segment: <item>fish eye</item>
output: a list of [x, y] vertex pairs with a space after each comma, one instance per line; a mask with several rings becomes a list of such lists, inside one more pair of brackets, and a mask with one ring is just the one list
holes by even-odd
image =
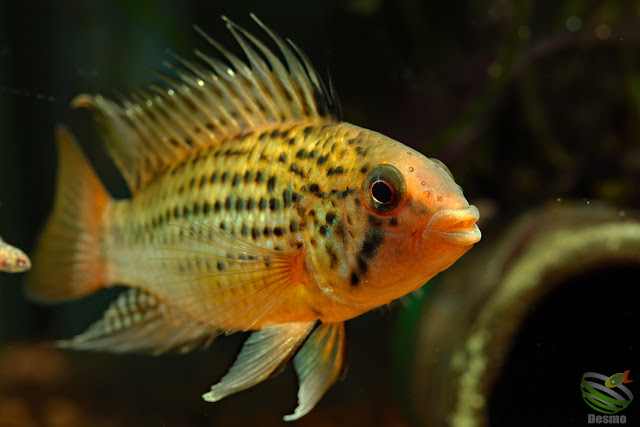
[[403, 199], [405, 194], [405, 181], [401, 172], [395, 167], [389, 164], [380, 164], [370, 169], [365, 177], [365, 184], [363, 187], [363, 196], [367, 206], [377, 214], [388, 215], [392, 213], [399, 205]]
[[454, 178], [451, 172], [447, 166], [441, 161], [439, 159], [433, 158], [429, 158], [429, 159], [442, 169], [453, 179], [455, 179]]

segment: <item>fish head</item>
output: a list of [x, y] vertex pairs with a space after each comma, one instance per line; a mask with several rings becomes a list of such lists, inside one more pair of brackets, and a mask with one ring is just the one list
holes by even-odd
[[477, 208], [469, 204], [451, 173], [441, 161], [428, 158], [420, 153], [386, 137], [379, 136], [382, 141], [371, 148], [368, 159], [375, 160], [350, 177], [351, 183], [357, 186], [354, 199], [345, 204], [342, 221], [347, 230], [341, 259], [345, 259], [337, 277], [333, 277], [334, 291], [341, 300], [363, 305], [378, 306], [389, 302], [423, 286], [433, 276], [446, 269], [480, 240], [481, 234], [476, 224], [479, 217]]

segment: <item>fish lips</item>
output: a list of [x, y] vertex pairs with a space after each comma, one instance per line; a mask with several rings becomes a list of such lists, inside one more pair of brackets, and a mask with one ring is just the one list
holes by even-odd
[[444, 242], [456, 245], [471, 245], [477, 243], [481, 238], [481, 233], [476, 223], [479, 218], [479, 214], [478, 210], [475, 206], [471, 205], [466, 208], [460, 209], [446, 209], [436, 212], [429, 221], [423, 233], [423, 238], [434, 237]]

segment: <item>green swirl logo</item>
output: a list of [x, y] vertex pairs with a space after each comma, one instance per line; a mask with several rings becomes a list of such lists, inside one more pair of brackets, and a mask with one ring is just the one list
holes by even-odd
[[628, 379], [629, 371], [628, 372], [615, 374], [609, 377], [593, 372], [588, 372], [583, 375], [581, 382], [581, 389], [583, 398], [586, 404], [596, 411], [605, 414], [614, 414], [623, 410], [630, 404], [633, 399], [633, 395], [629, 389], [623, 385], [634, 381]]

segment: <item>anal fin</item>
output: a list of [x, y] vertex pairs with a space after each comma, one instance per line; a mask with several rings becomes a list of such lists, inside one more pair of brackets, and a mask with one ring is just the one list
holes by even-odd
[[228, 373], [203, 396], [204, 400], [211, 402], [217, 401], [229, 395], [256, 385], [266, 379], [293, 356], [300, 345], [313, 329], [315, 322], [296, 322], [272, 325], [252, 333], [245, 342], [241, 351]]
[[96, 322], [83, 333], [78, 335], [71, 339], [57, 342], [59, 347], [81, 350], [108, 351], [116, 353], [133, 352], [149, 352], [155, 355], [165, 353], [172, 350], [185, 353], [200, 345], [207, 346], [219, 332], [190, 318], [178, 310], [167, 305], [150, 294], [138, 289], [131, 289], [119, 296], [108, 308], [101, 319]]
[[310, 336], [296, 355], [293, 362], [299, 380], [298, 405], [293, 414], [284, 417], [285, 422], [299, 419], [310, 411], [322, 397], [329, 387], [343, 374], [346, 361], [346, 334], [344, 322], [321, 324]]

